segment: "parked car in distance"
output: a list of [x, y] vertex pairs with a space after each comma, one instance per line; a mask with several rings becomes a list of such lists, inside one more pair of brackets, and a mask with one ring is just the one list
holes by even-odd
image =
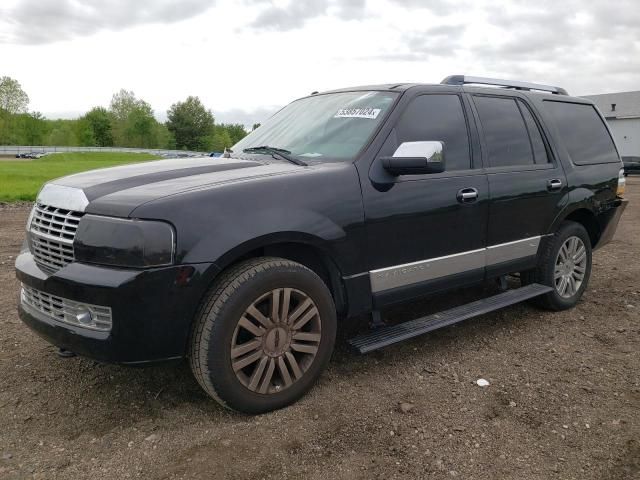
[[23, 153], [17, 153], [14, 158], [35, 159], [39, 159], [49, 154], [46, 152], [25, 152]]
[[[587, 289], [594, 250], [610, 242], [625, 206], [622, 162], [603, 117], [590, 101], [570, 96], [560, 87], [455, 75], [438, 84], [393, 84], [341, 89], [305, 97], [292, 102], [235, 145], [223, 158], [166, 159], [81, 173], [51, 181], [42, 187], [28, 221], [25, 245], [15, 263], [21, 286], [19, 310], [22, 321], [57, 347], [102, 361], [136, 365], [187, 358], [200, 386], [224, 407], [255, 414], [287, 406], [308, 391], [328, 364], [334, 347], [337, 325], [362, 314], [371, 314], [373, 329], [348, 340], [362, 354], [527, 299], [550, 311], [574, 307]], [[384, 325], [379, 312], [390, 305], [464, 286], [497, 281], [502, 291], [481, 300], [396, 325]], [[504, 276], [513, 274], [520, 284], [511, 289]]]
[[624, 175], [626, 176], [632, 173], [640, 173], [640, 157], [622, 157], [624, 171]]

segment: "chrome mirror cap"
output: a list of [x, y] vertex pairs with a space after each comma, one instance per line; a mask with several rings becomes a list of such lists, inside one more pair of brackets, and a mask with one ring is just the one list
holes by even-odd
[[440, 141], [416, 141], [414, 142], [403, 142], [396, 150], [392, 156], [396, 158], [426, 158], [427, 163], [443, 163], [444, 142]]

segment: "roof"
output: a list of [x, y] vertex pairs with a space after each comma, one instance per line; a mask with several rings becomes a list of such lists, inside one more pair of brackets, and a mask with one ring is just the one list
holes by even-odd
[[[640, 117], [640, 91], [633, 91], [629, 92], [624, 92], [595, 95], [588, 95], [582, 97], [594, 102], [606, 118], [636, 118]], [[615, 103], [615, 110], [611, 107]]]
[[441, 84], [421, 84], [402, 82], [396, 82], [398, 83], [393, 83], [369, 85], [363, 85], [341, 88], [318, 92], [321, 94], [345, 92], [358, 91], [404, 91], [414, 86], [421, 85], [430, 85], [437, 86]]

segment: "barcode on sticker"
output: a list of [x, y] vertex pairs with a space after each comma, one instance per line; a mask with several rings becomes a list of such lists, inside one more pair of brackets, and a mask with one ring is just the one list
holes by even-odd
[[357, 118], [376, 119], [382, 109], [372, 108], [345, 108], [339, 110], [334, 116], [334, 118]]

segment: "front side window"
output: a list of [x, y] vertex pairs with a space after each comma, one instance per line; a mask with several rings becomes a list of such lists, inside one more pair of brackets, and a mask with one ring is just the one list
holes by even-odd
[[292, 102], [270, 118], [261, 126], [232, 147], [233, 151], [239, 153], [248, 148], [267, 146], [286, 150], [306, 161], [341, 160], [352, 160], [367, 143], [394, 103], [398, 94], [393, 92], [365, 91], [356, 91], [317, 95]]
[[552, 101], [545, 101], [544, 105], [554, 122], [560, 134], [561, 139], [565, 146], [574, 164], [583, 165], [616, 162], [620, 162], [614, 143], [601, 118], [592, 105]]
[[398, 145], [405, 142], [428, 141], [440, 141], [444, 143], [445, 167], [447, 171], [467, 169], [471, 168], [471, 162], [468, 130], [460, 98], [456, 95], [450, 94], [430, 94], [417, 96], [409, 105], [396, 124], [396, 130]]
[[525, 165], [534, 165], [534, 154], [525, 122], [515, 99], [511, 98], [476, 96], [474, 98], [486, 144], [489, 167], [499, 167]]

